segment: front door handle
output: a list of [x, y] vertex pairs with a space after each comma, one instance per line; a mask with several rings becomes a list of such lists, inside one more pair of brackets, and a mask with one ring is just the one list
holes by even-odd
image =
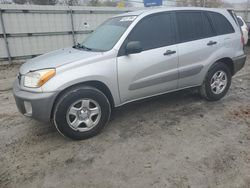
[[210, 41], [206, 44], [209, 46], [211, 46], [217, 44], [217, 42], [215, 41]]
[[164, 56], [174, 54], [176, 53], [176, 51], [168, 50], [163, 54]]

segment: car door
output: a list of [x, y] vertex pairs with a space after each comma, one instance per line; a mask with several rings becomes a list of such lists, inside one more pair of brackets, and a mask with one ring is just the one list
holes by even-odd
[[176, 11], [176, 22], [178, 33], [178, 40], [179, 62], [179, 80], [178, 87], [181, 88], [191, 87], [192, 86], [201, 85], [206, 71], [205, 67], [213, 61], [216, 52], [223, 43], [217, 36], [209, 20], [208, 16], [201, 11]]
[[[172, 14], [167, 12], [165, 13], [159, 13], [147, 16], [138, 22], [127, 37], [119, 51], [117, 59], [118, 79], [121, 102], [123, 103], [145, 97], [159, 94], [170, 90], [174, 90], [177, 88], [178, 78], [178, 52], [177, 47], [175, 44], [175, 40], [172, 23]], [[125, 51], [126, 46], [129, 41], [140, 41], [142, 48], [142, 52], [134, 54], [127, 55]]]
[[223, 50], [223, 57], [229, 57], [238, 56], [238, 52], [241, 51], [242, 47], [241, 45], [237, 45], [240, 41], [243, 45], [243, 41], [241, 41], [241, 32], [237, 34], [235, 29], [240, 30], [240, 28], [238, 24], [237, 25], [237, 21], [232, 23], [236, 23], [236, 27], [234, 28], [233, 26], [226, 17], [227, 16], [224, 12], [225, 15], [221, 14], [223, 13], [213, 12], [208, 12], [206, 13], [210, 19], [214, 29], [215, 29], [216, 35], [215, 39], [217, 42], [217, 48], [219, 48], [222, 52]]

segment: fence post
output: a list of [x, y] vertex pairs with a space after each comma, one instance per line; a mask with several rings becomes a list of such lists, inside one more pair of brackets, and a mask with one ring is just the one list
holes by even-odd
[[75, 45], [76, 44], [75, 35], [74, 23], [73, 16], [73, 11], [74, 10], [70, 9], [70, 13], [71, 23], [72, 34], [73, 44]]
[[0, 18], [2, 30], [4, 38], [6, 50], [7, 52], [9, 64], [13, 63], [12, 62], [11, 58], [10, 53], [8, 42], [6, 33], [3, 19], [3, 14], [2, 16], [3, 11], [4, 10], [0, 9]]

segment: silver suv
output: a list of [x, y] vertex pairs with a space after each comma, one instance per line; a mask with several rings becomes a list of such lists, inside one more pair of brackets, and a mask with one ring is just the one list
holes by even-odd
[[116, 16], [106, 21], [81, 43], [71, 47], [58, 50], [45, 54], [30, 60], [21, 66], [19, 75], [14, 84], [13, 90], [17, 106], [22, 114], [44, 122], [52, 121], [60, 133], [74, 139], [83, 139], [91, 137], [99, 133], [109, 120], [112, 108], [140, 99], [187, 88], [198, 87], [202, 96], [209, 101], [217, 101], [226, 95], [231, 83], [231, 77], [244, 66], [246, 59], [244, 52], [244, 39], [235, 15], [232, 11], [218, 9], [196, 8], [180, 8], [162, 9], [151, 9], [132, 12]]

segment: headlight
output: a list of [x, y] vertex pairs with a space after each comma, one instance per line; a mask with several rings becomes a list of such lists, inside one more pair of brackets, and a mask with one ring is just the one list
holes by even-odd
[[44, 84], [56, 74], [56, 70], [54, 69], [42, 69], [44, 70], [39, 70], [30, 72], [24, 75], [24, 85], [25, 87], [36, 88], [40, 87]]

